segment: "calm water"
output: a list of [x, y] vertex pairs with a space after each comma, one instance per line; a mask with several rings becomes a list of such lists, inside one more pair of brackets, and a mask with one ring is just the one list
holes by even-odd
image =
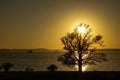
[[[0, 66], [3, 63], [8, 62], [12, 63], [16, 66], [10, 69], [13, 71], [25, 71], [26, 66], [27, 67], [30, 67], [34, 69], [34, 71], [45, 71], [47, 70], [47, 66], [52, 65], [50, 64], [55, 64], [58, 68], [59, 71], [74, 71], [78, 69], [74, 68], [71, 68], [67, 66], [60, 64], [62, 63], [57, 61], [58, 55], [59, 57], [62, 53], [63, 55], [63, 52], [34, 52], [30, 54], [25, 52], [0, 52]], [[119, 63], [120, 57], [120, 51], [104, 51], [105, 54], [106, 52], [108, 59], [108, 61], [106, 62], [100, 63], [102, 64], [94, 65], [95, 66], [91, 65], [87, 65], [85, 70], [89, 71], [93, 70], [104, 71], [120, 71], [120, 61]]]

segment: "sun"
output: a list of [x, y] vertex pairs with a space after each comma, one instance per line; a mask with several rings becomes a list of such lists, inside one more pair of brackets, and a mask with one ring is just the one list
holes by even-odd
[[81, 33], [85, 33], [86, 31], [86, 27], [84, 26], [78, 26], [78, 32]]

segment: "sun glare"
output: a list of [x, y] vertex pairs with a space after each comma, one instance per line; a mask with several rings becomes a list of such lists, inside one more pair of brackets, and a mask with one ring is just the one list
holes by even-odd
[[[82, 66], [82, 70], [83, 72], [87, 70], [88, 66], [86, 65], [84, 66]], [[75, 65], [75, 68], [78, 72], [78, 65]]]
[[82, 70], [83, 72], [87, 70], [87, 65], [83, 66], [82, 65]]
[[78, 26], [78, 32], [83, 33], [87, 32], [86, 31], [86, 28], [83, 26]]

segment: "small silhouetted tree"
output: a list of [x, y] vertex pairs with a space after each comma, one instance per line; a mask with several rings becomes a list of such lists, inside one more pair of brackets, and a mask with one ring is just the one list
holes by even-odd
[[15, 66], [11, 63], [3, 63], [1, 66], [1, 67], [5, 72], [9, 72], [9, 71], [11, 67], [13, 67]]
[[33, 68], [27, 67], [25, 69], [26, 72], [33, 72], [35, 70]]
[[47, 67], [48, 72], [49, 71], [53, 71], [57, 70], [57, 66], [53, 64]]
[[[62, 61], [63, 64], [70, 66], [78, 65], [78, 68], [81, 73], [82, 71], [82, 66], [88, 64], [95, 64], [99, 62], [107, 61], [106, 57], [107, 56], [103, 53], [96, 52], [96, 49], [98, 45], [102, 47], [103, 47], [103, 37], [101, 35], [97, 35], [93, 37], [91, 33], [91, 29], [90, 29], [89, 25], [85, 24], [81, 24], [73, 30], [73, 32], [67, 34], [61, 38], [61, 40], [64, 46], [64, 49], [68, 51], [63, 55], [61, 55], [58, 59], [58, 61]], [[88, 56], [85, 56], [86, 55]]]

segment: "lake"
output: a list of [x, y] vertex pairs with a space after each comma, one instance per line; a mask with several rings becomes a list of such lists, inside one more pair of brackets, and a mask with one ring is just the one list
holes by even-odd
[[[54, 64], [58, 67], [58, 71], [76, 71], [77, 69], [76, 67], [72, 68], [61, 64], [61, 62], [57, 61], [58, 56], [62, 55], [65, 52], [59, 52], [55, 51], [57, 52], [53, 51], [55, 52], [35, 52], [31, 53], [23, 52], [0, 52], [0, 65], [2, 65], [4, 63], [9, 62], [15, 65], [13, 66], [15, 67], [11, 68], [11, 71], [25, 71], [26, 68], [29, 67], [33, 69], [35, 70], [33, 71], [46, 71], [48, 66], [52, 64]], [[120, 51], [103, 51], [106, 55], [107, 53], [108, 61], [106, 62], [100, 63], [96, 65], [86, 65], [86, 67], [84, 67], [85, 71], [95, 71], [93, 70], [102, 71], [120, 71]]]

